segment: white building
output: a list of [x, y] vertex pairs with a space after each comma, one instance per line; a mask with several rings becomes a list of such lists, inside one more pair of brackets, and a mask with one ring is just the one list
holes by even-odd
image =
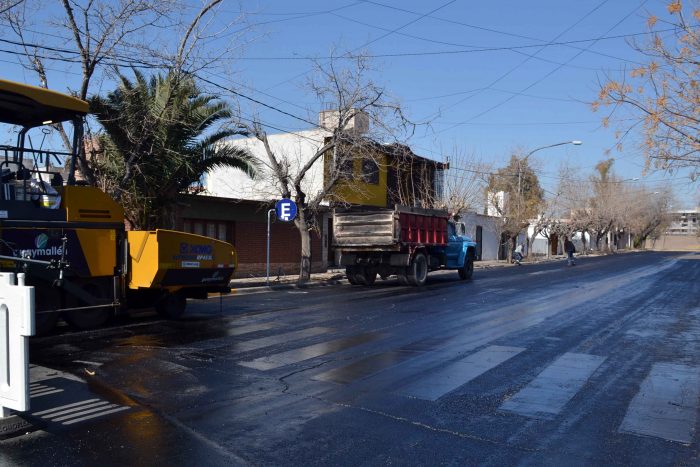
[[671, 217], [671, 223], [667, 231], [667, 235], [688, 235], [690, 236], [697, 235], [700, 230], [700, 207], [696, 207], [695, 209], [686, 209], [673, 211], [670, 213]]
[[500, 225], [503, 221], [501, 217], [497, 217], [470, 212], [460, 213], [461, 221], [465, 223], [467, 233], [473, 240], [477, 242], [477, 259], [485, 261], [495, 260], [499, 259], [500, 239]]
[[[227, 143], [247, 150], [261, 163], [259, 176], [255, 180], [251, 179], [239, 170], [230, 168], [219, 168], [210, 172], [204, 180], [203, 186], [207, 194], [214, 196], [241, 199], [266, 201], [279, 199], [281, 194], [279, 184], [273, 175], [266, 150], [262, 142], [254, 137], [229, 140]], [[289, 172], [292, 176], [298, 172], [323, 145], [324, 138], [328, 136], [328, 132], [322, 129], [315, 129], [291, 133], [271, 134], [267, 136], [271, 149], [277, 156], [279, 160], [287, 161], [289, 165]], [[316, 193], [321, 190], [323, 182], [323, 160], [321, 157], [307, 174], [302, 183], [302, 189], [309, 194]]]
[[500, 216], [505, 212], [506, 208], [506, 204], [508, 201], [508, 193], [501, 191], [496, 192], [487, 192], [486, 209], [486, 215], [495, 217]]

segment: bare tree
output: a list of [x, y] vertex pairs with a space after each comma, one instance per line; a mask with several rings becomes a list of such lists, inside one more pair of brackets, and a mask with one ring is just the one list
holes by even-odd
[[483, 211], [484, 205], [483, 195], [487, 184], [487, 178], [492, 169], [491, 164], [487, 164], [473, 155], [468, 154], [464, 148], [454, 147], [446, 162], [446, 172], [444, 180], [443, 195], [442, 200], [436, 200], [435, 207], [446, 210], [451, 213], [456, 213], [474, 211]]
[[603, 120], [606, 125], [621, 110], [629, 111], [633, 119], [623, 119], [625, 126], [620, 128], [625, 135], [635, 128], [641, 127], [643, 139], [641, 147], [646, 156], [647, 166], [663, 170], [685, 168], [691, 169], [691, 178], [700, 175], [700, 144], [698, 106], [700, 99], [700, 67], [697, 62], [700, 51], [700, 2], [690, 0], [684, 9], [680, 0], [670, 0], [666, 9], [671, 20], [654, 16], [648, 18], [647, 25], [651, 30], [659, 22], [672, 27], [672, 34], [654, 34], [647, 43], [641, 44], [634, 42], [630, 44], [632, 48], [646, 57], [646, 63], [632, 70], [626, 75], [619, 78], [607, 77], [601, 85], [598, 98], [593, 104], [594, 111], [601, 107], [611, 108]]
[[[365, 56], [359, 55], [345, 62], [348, 66], [340, 66], [339, 61], [331, 60], [326, 63], [316, 62], [314, 77], [310, 79], [308, 87], [317, 100], [329, 110], [324, 112], [319, 141], [312, 155], [297, 164], [293, 163], [294, 154], [284, 153], [284, 149], [273, 148], [263, 124], [258, 120], [252, 124], [242, 123], [264, 146], [266, 158], [265, 164], [276, 189], [282, 197], [294, 199], [300, 208], [295, 223], [301, 238], [301, 256], [299, 282], [309, 281], [311, 266], [311, 241], [310, 232], [317, 227], [318, 214], [323, 202], [344, 204], [343, 188], [357, 189], [358, 183], [367, 172], [354, 170], [356, 160], [364, 161], [372, 167], [372, 171], [381, 169], [379, 155], [398, 148], [402, 135], [410, 134], [414, 127], [404, 116], [400, 106], [389, 98], [384, 89], [371, 80], [369, 62]], [[318, 191], [308, 193], [307, 179], [319, 166], [323, 168], [323, 180]], [[392, 144], [379, 144], [386, 141]]]
[[[228, 27], [214, 28], [210, 24], [222, 0], [209, 0], [193, 15], [179, 3], [173, 0], [61, 0], [54, 16], [47, 16], [48, 3], [41, 0], [27, 0], [3, 11], [2, 17], [8, 23], [16, 38], [13, 42], [22, 55], [21, 62], [25, 68], [36, 73], [42, 87], [49, 88], [51, 73], [61, 74], [63, 79], [71, 75], [78, 77], [69, 84], [70, 91], [78, 98], [87, 100], [96, 81], [101, 81], [119, 67], [162, 69], [169, 73], [191, 74], [202, 68], [220, 60], [222, 56], [232, 56], [233, 47], [206, 48], [204, 41], [227, 34], [239, 38], [241, 33], [231, 34]], [[79, 148], [78, 164], [82, 176], [91, 184], [98, 184], [94, 170], [83, 149]], [[70, 149], [72, 144], [62, 125], [56, 126], [64, 145]], [[40, 39], [47, 34], [48, 40]], [[241, 17], [232, 22], [242, 21]]]
[[627, 219], [625, 225], [629, 232], [633, 237], [633, 246], [636, 248], [643, 248], [648, 238], [657, 239], [663, 234], [670, 224], [669, 208], [672, 201], [672, 193], [670, 189], [664, 189], [653, 191], [643, 188], [636, 189], [632, 188], [627, 199], [631, 200], [627, 204]]
[[[61, 0], [60, 5], [61, 14], [42, 22], [37, 22], [37, 18], [46, 18], [39, 13], [47, 6], [40, 1], [27, 1], [5, 12], [4, 16], [18, 39], [17, 45], [24, 54], [24, 66], [37, 74], [42, 87], [49, 88], [49, 71], [52, 65], [46, 66], [46, 62], [70, 64], [69, 69], [80, 69], [77, 87], [72, 90], [76, 97], [86, 100], [94, 77], [102, 67], [134, 62], [126, 60], [121, 47], [126, 46], [129, 38], [144, 30], [158, 25], [168, 10], [169, 3], [156, 0], [87, 1], [81, 2]], [[67, 35], [64, 47], [51, 47], [39, 41], [29, 41], [27, 33], [38, 29], [55, 31], [59, 36]], [[86, 160], [84, 151], [80, 151], [78, 162], [80, 171], [90, 183], [95, 184], [94, 174]], [[63, 126], [59, 124], [57, 129], [65, 147], [70, 148], [72, 144]]]

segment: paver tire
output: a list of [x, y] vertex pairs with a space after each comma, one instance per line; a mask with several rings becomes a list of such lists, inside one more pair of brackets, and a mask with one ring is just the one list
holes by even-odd
[[185, 295], [180, 291], [173, 293], [168, 293], [160, 300], [156, 303], [155, 308], [158, 314], [163, 318], [175, 320], [180, 318], [184, 313], [187, 303]]

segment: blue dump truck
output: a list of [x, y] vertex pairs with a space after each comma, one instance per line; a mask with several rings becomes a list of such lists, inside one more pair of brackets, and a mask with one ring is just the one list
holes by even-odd
[[425, 282], [429, 271], [444, 269], [457, 270], [461, 280], [471, 279], [477, 244], [466, 233], [465, 225], [450, 218], [449, 214], [444, 211], [398, 206], [393, 209], [336, 209], [333, 214], [333, 246], [341, 255], [341, 265], [345, 266], [348, 282], [358, 285], [372, 285], [378, 276], [385, 278], [395, 274], [401, 283], [407, 285], [422, 286]]

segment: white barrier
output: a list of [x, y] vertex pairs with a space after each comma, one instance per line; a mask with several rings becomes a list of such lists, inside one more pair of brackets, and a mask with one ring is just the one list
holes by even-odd
[[28, 411], [30, 406], [29, 389], [29, 374], [28, 337], [34, 335], [35, 331], [34, 312], [34, 287], [24, 285], [25, 278], [23, 273], [17, 275], [17, 285], [15, 285], [15, 273], [0, 273], [0, 419], [10, 416], [9, 410]]

